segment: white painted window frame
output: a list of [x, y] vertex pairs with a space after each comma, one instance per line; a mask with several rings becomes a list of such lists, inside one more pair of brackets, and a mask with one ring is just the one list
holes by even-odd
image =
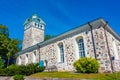
[[116, 44], [114, 39], [112, 42], [114, 54], [115, 60], [118, 60], [119, 58], [119, 57]]

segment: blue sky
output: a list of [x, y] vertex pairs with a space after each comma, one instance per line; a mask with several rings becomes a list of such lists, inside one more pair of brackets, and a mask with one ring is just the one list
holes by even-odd
[[22, 41], [24, 29], [22, 28], [24, 27], [23, 24], [25, 20], [33, 14], [36, 13], [46, 22], [45, 33], [45, 34], [56, 35], [57, 35], [73, 28], [80, 25], [97, 18], [102, 17], [109, 22], [109, 24], [115, 32], [119, 35], [120, 35], [120, 0], [0, 0], [0, 23], [6, 25], [9, 29], [11, 39], [12, 38], [16, 38]]

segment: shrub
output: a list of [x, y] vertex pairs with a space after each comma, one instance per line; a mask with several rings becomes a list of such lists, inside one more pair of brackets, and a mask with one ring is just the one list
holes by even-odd
[[0, 72], [0, 76], [7, 76], [7, 70], [5, 69], [1, 69]]
[[98, 72], [99, 66], [100, 65], [98, 61], [97, 60], [92, 58], [88, 58], [84, 57], [85, 58], [81, 58], [75, 62], [74, 61], [74, 66], [78, 72], [85, 73], [94, 73]]
[[3, 70], [7, 71], [6, 75], [11, 76], [17, 74], [18, 70], [18, 66], [14, 64], [11, 65], [7, 67], [9, 68], [7, 68]]
[[14, 75], [13, 78], [15, 80], [24, 80], [24, 76], [22, 75]]
[[4, 64], [2, 59], [0, 55], [0, 69], [3, 69], [4, 68]]
[[34, 64], [22, 65], [18, 65], [20, 66], [13, 64], [15, 65], [11, 65], [7, 67], [9, 68], [1, 69], [0, 72], [0, 76], [11, 76], [19, 74], [24, 75], [28, 75], [26, 76], [33, 74], [33, 73], [42, 72], [44, 69], [44, 67], [39, 67], [39, 65], [38, 64]]

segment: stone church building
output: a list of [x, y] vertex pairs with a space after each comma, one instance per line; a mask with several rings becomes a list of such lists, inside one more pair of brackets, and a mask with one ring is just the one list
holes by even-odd
[[58, 36], [53, 38], [46, 41], [44, 41], [44, 36], [45, 22], [37, 15], [35, 14], [30, 17], [31, 18], [26, 19], [25, 23], [24, 24], [24, 36], [22, 48], [22, 51], [21, 51], [17, 53], [16, 64], [21, 65], [23, 64], [24, 65], [32, 63], [39, 63], [42, 61], [44, 62], [44, 66], [48, 67], [47, 68], [52, 70], [52, 69], [56, 68], [57, 71], [74, 71], [75, 69], [73, 65], [73, 63], [77, 60], [82, 57], [88, 57], [97, 58], [95, 59], [99, 60], [100, 64], [99, 72], [107, 72], [120, 71], [120, 36], [113, 31], [106, 21], [101, 18], [95, 20], [82, 25], [77, 27], [62, 34]]

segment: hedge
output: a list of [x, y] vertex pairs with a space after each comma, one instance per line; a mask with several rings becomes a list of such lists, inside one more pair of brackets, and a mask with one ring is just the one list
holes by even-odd
[[26, 75], [26, 76], [30, 75], [34, 73], [41, 72], [44, 70], [44, 67], [39, 67], [39, 65], [38, 64], [34, 64], [22, 65], [19, 66], [14, 64], [9, 66], [8, 67], [8, 68], [1, 69], [0, 72], [0, 76], [11, 76], [20, 74], [21, 75]]

